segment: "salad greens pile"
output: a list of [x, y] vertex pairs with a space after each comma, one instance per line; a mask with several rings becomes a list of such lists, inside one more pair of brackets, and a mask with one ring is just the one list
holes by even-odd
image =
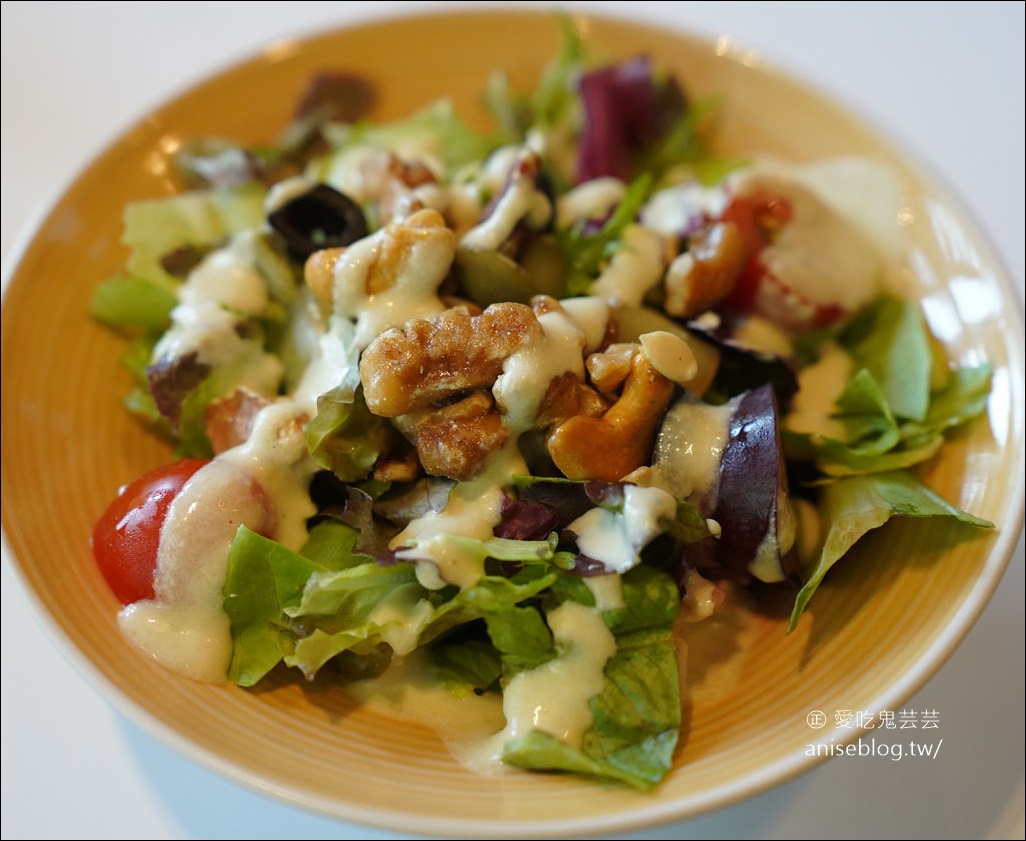
[[[682, 187], [717, 191], [724, 204], [705, 205], [672, 235], [673, 259], [699, 249], [709, 224], [732, 218], [734, 177], [753, 163], [716, 156], [709, 139], [717, 102], [691, 102], [680, 84], [643, 57], [617, 62], [589, 54], [568, 23], [564, 47], [529, 95], [514, 91], [501, 71], [490, 77], [482, 98], [495, 130], [476, 133], [444, 99], [399, 122], [380, 125], [368, 118], [374, 88], [356, 76], [329, 73], [316, 81], [295, 120], [275, 143], [258, 149], [210, 138], [186, 144], [175, 158], [187, 190], [173, 197], [135, 202], [125, 212], [124, 242], [132, 252], [122, 272], [97, 288], [91, 314], [131, 338], [122, 361], [135, 383], [124, 404], [151, 429], [173, 440], [179, 456], [214, 457], [209, 407], [242, 386], [269, 401], [292, 396], [310, 365], [336, 359], [337, 377], [318, 397], [304, 434], [313, 469], [307, 543], [292, 548], [242, 525], [230, 549], [223, 594], [234, 643], [228, 680], [250, 688], [283, 663], [311, 679], [329, 665], [352, 681], [375, 677], [412, 651], [426, 652], [439, 681], [457, 695], [497, 693], [564, 663], [576, 644], [567, 628], [578, 609], [599, 616], [611, 642], [580, 740], [537, 729], [514, 733], [500, 753], [509, 766], [601, 776], [644, 790], [656, 786], [671, 768], [682, 722], [676, 626], [688, 588], [700, 581], [746, 583], [756, 579], [797, 591], [788, 631], [793, 630], [827, 573], [865, 533], [895, 516], [950, 517], [984, 528], [990, 524], [941, 500], [911, 469], [936, 455], [947, 433], [984, 412], [990, 387], [990, 367], [952, 368], [915, 303], [884, 292], [824, 323], [775, 323], [790, 349], [777, 354], [748, 344], [740, 326], [759, 315], [752, 293], [724, 295], [698, 317], [667, 312], [659, 285], [640, 290], [636, 309], [645, 325], [637, 333], [666, 332], [714, 357], [700, 393], [674, 385], [673, 411], [718, 410], [725, 426], [714, 490], [699, 492], [670, 481], [673, 501], [640, 536], [634, 529], [636, 476], [564, 476], [532, 435], [520, 439], [529, 471], [508, 484], [492, 536], [447, 535], [462, 556], [476, 558], [481, 573], [472, 583], [430, 585], [395, 540], [410, 523], [445, 510], [465, 479], [423, 472], [395, 480], [374, 468], [408, 445], [395, 422], [372, 411], [359, 378], [353, 320], [334, 316], [312, 324], [304, 271], [309, 254], [268, 220], [269, 193], [298, 176], [343, 194], [343, 215], [359, 216], [360, 240], [389, 224], [381, 202], [355, 202], [344, 194], [353, 181], [354, 151], [373, 147], [393, 153], [409, 181], [454, 191], [478, 185], [488, 161], [508, 147], [540, 149], [534, 188], [555, 206], [576, 187], [605, 179], [622, 187], [606, 213], [560, 221], [558, 215], [489, 249], [459, 249], [443, 291], [483, 309], [499, 301], [531, 302], [539, 293], [557, 300], [592, 295], [656, 199]], [[247, 262], [266, 282], [267, 298], [257, 310], [226, 299], [217, 308], [230, 325], [216, 355], [175, 351], [170, 329], [190, 273], [207, 258], [244, 241]], [[585, 515], [626, 537], [631, 563], [617, 568], [580, 550]], [[822, 409], [809, 408], [815, 373], [829, 358], [845, 375]], [[791, 504], [816, 508], [821, 539], [803, 540]], [[353, 243], [321, 220], [309, 224], [309, 237], [326, 249]], [[658, 442], [669, 434], [657, 421], [646, 470], [666, 466]], [[610, 602], [592, 584], [600, 576], [617, 576], [623, 595]], [[479, 193], [484, 219], [510, 184]], [[762, 267], [750, 238], [742, 276]]]

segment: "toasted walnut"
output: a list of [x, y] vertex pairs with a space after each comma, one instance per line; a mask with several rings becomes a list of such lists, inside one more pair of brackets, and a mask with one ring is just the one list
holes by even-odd
[[530, 302], [532, 310], [536, 316], [540, 316], [550, 312], [563, 312], [564, 310], [559, 301], [555, 298], [549, 295], [542, 294], [533, 296]]
[[403, 220], [393, 222], [346, 248], [328, 249], [314, 253], [306, 262], [304, 272], [306, 283], [323, 306], [340, 316], [356, 320], [356, 345], [363, 347], [384, 330], [401, 325], [413, 318], [430, 318], [445, 309], [437, 295], [440, 285], [447, 275], [455, 254], [455, 235], [446, 227], [442, 215], [433, 209], [422, 209]]
[[585, 362], [591, 384], [601, 392], [609, 394], [617, 390], [630, 373], [633, 357], [640, 350], [640, 345], [636, 342], [618, 343], [609, 345], [604, 351], [590, 354]]
[[251, 433], [255, 417], [260, 410], [269, 405], [272, 401], [260, 394], [244, 387], [238, 387], [225, 397], [211, 401], [207, 406], [205, 412], [205, 429], [215, 454], [223, 452], [245, 442]]
[[470, 316], [477, 316], [482, 314], [483, 310], [479, 305], [474, 302], [455, 295], [442, 295], [441, 300], [447, 309], [456, 309], [461, 311]]
[[401, 483], [410, 482], [422, 475], [421, 465], [416, 451], [404, 439], [400, 438], [401, 446], [396, 447], [390, 452], [380, 457], [373, 467], [373, 478], [380, 482], [388, 482]]
[[407, 162], [390, 152], [370, 156], [361, 162], [360, 172], [378, 203], [379, 216], [383, 220], [405, 217], [424, 207], [424, 203], [416, 188], [437, 183], [435, 175], [429, 168], [419, 161]]
[[557, 376], [550, 381], [535, 418], [535, 428], [542, 429], [577, 415], [583, 415], [589, 417], [598, 417], [605, 413], [609, 405], [595, 390], [584, 383], [572, 372], [568, 371]]
[[360, 375], [368, 407], [377, 415], [391, 417], [406, 414], [463, 392], [492, 385], [502, 370], [503, 362], [524, 343], [542, 337], [543, 331], [531, 309], [524, 304], [502, 303], [489, 306], [480, 316], [472, 316], [460, 309], [449, 309], [431, 320], [418, 319], [407, 323], [404, 329], [390, 329], [379, 336], [365, 349], [360, 361]]
[[574, 416], [554, 427], [547, 438], [548, 451], [554, 463], [567, 477], [578, 480], [597, 479], [607, 481], [618, 481], [632, 471], [648, 463], [657, 427], [674, 391], [674, 384], [656, 370], [644, 353], [634, 353], [631, 368], [619, 400], [601, 417]]
[[665, 277], [665, 310], [671, 315], [683, 318], [691, 318], [709, 309], [727, 297], [732, 291], [747, 259], [747, 253], [742, 234], [732, 222], [716, 222], [699, 234], [690, 238], [688, 251], [676, 258], [667, 270]]
[[429, 475], [442, 476], [466, 482], [478, 473], [488, 455], [503, 445], [511, 432], [503, 422], [490, 393], [480, 389], [456, 403], [440, 407], [427, 407], [394, 418], [393, 424], [415, 445], [422, 467]]

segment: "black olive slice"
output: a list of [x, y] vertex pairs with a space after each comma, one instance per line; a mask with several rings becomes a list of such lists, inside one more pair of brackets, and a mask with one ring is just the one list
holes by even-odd
[[283, 237], [290, 255], [301, 262], [317, 251], [328, 248], [344, 247], [368, 235], [368, 227], [362, 211], [358, 204], [346, 195], [325, 184], [318, 184], [308, 191], [284, 203], [268, 215], [268, 223]]

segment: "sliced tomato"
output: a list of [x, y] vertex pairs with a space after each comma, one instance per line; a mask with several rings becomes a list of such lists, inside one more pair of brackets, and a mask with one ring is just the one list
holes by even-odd
[[184, 459], [155, 469], [125, 486], [96, 522], [92, 537], [93, 553], [101, 572], [116, 597], [125, 605], [154, 597], [154, 579], [161, 529], [171, 503], [191, 476], [209, 462], [203, 459]]

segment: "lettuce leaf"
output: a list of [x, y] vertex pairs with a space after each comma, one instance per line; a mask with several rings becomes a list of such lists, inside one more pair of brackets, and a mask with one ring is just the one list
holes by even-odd
[[370, 412], [363, 397], [362, 387], [353, 394], [345, 384], [317, 398], [317, 415], [306, 424], [304, 432], [309, 452], [317, 464], [331, 471], [344, 482], [356, 482], [365, 478], [382, 452], [388, 449], [393, 440], [391, 428], [386, 421]]
[[178, 281], [161, 266], [161, 258], [182, 247], [217, 243], [240, 231], [261, 226], [265, 220], [263, 204], [266, 190], [260, 183], [251, 182], [235, 188], [184, 193], [164, 198], [136, 201], [125, 208], [123, 241], [132, 251], [125, 267], [128, 274], [151, 282], [168, 290], [176, 289]]
[[623, 197], [610, 217], [597, 231], [591, 232], [583, 225], [557, 230], [557, 239], [564, 253], [568, 268], [566, 284], [567, 296], [586, 295], [593, 280], [597, 277], [604, 262], [609, 259], [618, 246], [625, 228], [634, 221], [648, 197], [652, 184], [652, 174], [644, 173], [630, 183]]
[[338, 187], [342, 184], [344, 172], [349, 167], [347, 152], [354, 147], [365, 144], [394, 151], [402, 159], [422, 158], [426, 155], [441, 161], [449, 172], [486, 157], [493, 147], [493, 142], [473, 130], [456, 112], [451, 100], [442, 97], [405, 119], [382, 125], [365, 120], [350, 124], [335, 123], [325, 127], [325, 133], [334, 148], [333, 152], [311, 162], [306, 171], [309, 178]]
[[505, 746], [502, 761], [517, 767], [539, 770], [559, 770], [616, 780], [643, 791], [655, 787], [671, 769], [681, 723], [681, 704], [678, 667], [671, 625], [679, 609], [679, 595], [675, 584], [665, 574], [641, 565], [623, 576], [624, 607], [603, 616], [616, 637], [617, 651], [605, 667], [603, 689], [589, 702], [594, 720], [579, 749], [537, 729]]
[[439, 643], [432, 647], [431, 654], [436, 676], [454, 695], [461, 696], [471, 691], [483, 692], [497, 685], [502, 673], [502, 660], [496, 648], [489, 642], [479, 639], [471, 639], [447, 643]]
[[787, 630], [793, 631], [815, 592], [833, 565], [850, 550], [864, 534], [883, 525], [894, 516], [917, 517], [947, 516], [968, 524], [983, 528], [993, 528], [993, 523], [967, 513], [951, 505], [909, 472], [898, 471], [849, 477], [828, 483], [823, 487], [820, 506], [827, 535], [821, 553], [796, 598]]
[[866, 368], [878, 384], [895, 417], [923, 422], [929, 408], [931, 375], [933, 360], [928, 331], [922, 312], [916, 302], [888, 296], [884, 297], [856, 317], [840, 336], [840, 341], [850, 352], [860, 367]]
[[277, 543], [256, 533], [244, 526], [240, 526], [229, 554], [227, 578], [224, 589], [224, 606], [230, 620], [234, 646], [228, 677], [230, 681], [241, 686], [253, 686], [293, 649], [296, 635], [283, 611], [286, 607], [299, 604], [305, 584], [314, 573], [325, 571], [325, 566], [286, 549]]
[[145, 278], [124, 274], [120, 274], [102, 283], [94, 292], [90, 307], [90, 315], [108, 327], [134, 332], [147, 332], [162, 331], [170, 325], [170, 312], [178, 303], [175, 293], [166, 286]]

